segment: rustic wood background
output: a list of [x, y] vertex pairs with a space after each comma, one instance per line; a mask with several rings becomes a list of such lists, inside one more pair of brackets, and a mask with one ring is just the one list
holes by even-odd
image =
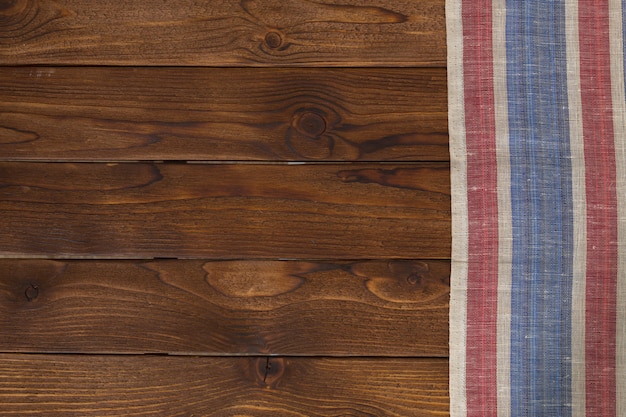
[[0, 0], [0, 416], [440, 416], [448, 414], [448, 307], [451, 240], [444, 0], [126, 0]]

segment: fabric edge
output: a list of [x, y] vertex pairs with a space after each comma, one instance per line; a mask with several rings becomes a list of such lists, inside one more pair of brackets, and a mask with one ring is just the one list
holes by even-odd
[[467, 286], [467, 196], [464, 105], [463, 96], [457, 93], [463, 90], [463, 44], [461, 2], [457, 0], [446, 0], [448, 95], [448, 115], [450, 146], [452, 231], [452, 253], [450, 302], [449, 315], [449, 371], [450, 417], [466, 417], [466, 366], [465, 362], [466, 352], [466, 308]]

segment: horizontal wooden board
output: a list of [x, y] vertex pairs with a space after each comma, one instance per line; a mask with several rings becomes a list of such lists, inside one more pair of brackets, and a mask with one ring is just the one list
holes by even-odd
[[113, 352], [136, 353], [157, 352], [210, 354], [214, 355], [247, 354], [374, 356], [448, 356], [448, 337], [449, 261], [294, 262], [290, 261], [223, 261], [211, 262], [180, 260], [131, 262], [117, 261], [0, 260], [0, 348], [4, 352]]
[[229, 416], [282, 417], [372, 416], [399, 417], [441, 416], [448, 414], [448, 359], [397, 359], [267, 358], [235, 358], [142, 356], [38, 355], [0, 354], [0, 415], [5, 416], [76, 416], [153, 416], [157, 415], [223, 417]]
[[445, 69], [417, 69], [209, 68], [144, 68], [0, 67], [0, 160], [311, 160], [344, 161], [364, 160], [449, 161], [447, 126]]
[[304, 0], [229, 0], [217, 1], [181, 0], [171, 1], [149, 0], [119, 2], [108, 0], [89, 2], [78, 0], [15, 0], [5, 3], [0, 12], [0, 61], [5, 65], [43, 64], [74, 65], [190, 65], [217, 66], [301, 65], [316, 66], [444, 66], [446, 62], [444, 0], [399, 0], [392, 2], [381, 0], [308, 1]]
[[7, 258], [16, 256], [142, 258], [162, 257], [228, 259], [255, 258], [342, 259], [409, 258], [449, 258], [451, 243], [449, 169], [447, 164], [374, 165], [310, 164], [305, 165], [243, 164], [210, 165], [198, 164], [113, 164], [27, 163], [3, 162], [0, 168], [0, 255]]

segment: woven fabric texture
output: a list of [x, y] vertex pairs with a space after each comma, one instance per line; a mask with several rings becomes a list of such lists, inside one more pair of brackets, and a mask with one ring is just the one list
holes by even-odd
[[453, 240], [450, 321], [450, 388], [452, 417], [553, 416], [626, 417], [626, 113], [624, 60], [626, 0], [447, 0], [450, 141], [452, 180]]

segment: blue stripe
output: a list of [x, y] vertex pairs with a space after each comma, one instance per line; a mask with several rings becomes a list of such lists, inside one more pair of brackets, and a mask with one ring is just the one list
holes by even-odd
[[573, 214], [566, 69], [565, 16], [564, 1], [548, 0], [507, 0], [506, 47], [510, 142], [513, 253], [511, 311], [511, 416], [571, 417], [571, 316], [573, 245]]

